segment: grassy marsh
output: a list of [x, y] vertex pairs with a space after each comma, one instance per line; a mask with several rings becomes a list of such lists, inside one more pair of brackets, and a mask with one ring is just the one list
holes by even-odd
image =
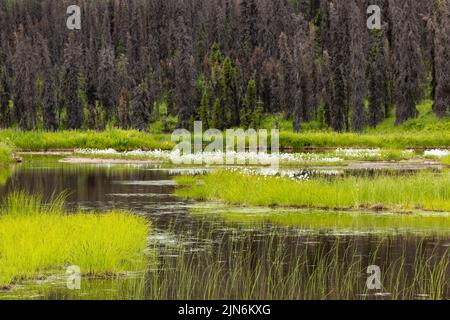
[[[448, 299], [450, 295], [449, 271], [450, 261], [450, 251], [433, 238], [387, 236], [373, 237], [368, 243], [365, 237], [338, 237], [296, 236], [291, 231], [272, 229], [257, 241], [252, 233], [218, 234], [215, 229], [206, 224], [194, 235], [200, 239], [216, 239], [198, 251], [181, 244], [165, 248], [154, 255], [159, 264], [149, 266], [146, 272], [132, 277], [107, 280], [94, 280], [86, 282], [83, 288], [88, 295], [62, 288], [46, 287], [37, 289], [42, 295], [61, 299], [126, 299], [149, 300], [222, 299], [286, 300], [367, 299]], [[367, 267], [374, 264], [380, 266], [382, 289], [370, 290], [366, 287]]]
[[245, 175], [237, 172], [221, 171], [223, 172], [213, 172], [205, 176], [197, 177], [181, 177], [176, 180], [178, 184], [186, 186], [175, 191], [179, 196], [201, 200], [222, 200], [230, 204], [238, 204], [254, 206], [276, 206], [344, 209], [358, 209], [362, 208], [379, 210], [386, 209], [403, 211], [407, 210], [450, 211], [450, 171], [444, 171], [440, 174], [436, 174], [425, 172], [410, 176], [340, 177], [333, 179], [319, 178], [303, 181], [294, 181], [288, 178]]
[[[64, 286], [44, 285], [30, 287], [39, 295], [61, 299], [137, 299], [141, 300], [194, 299], [290, 299], [294, 300], [327, 299], [448, 299], [450, 295], [449, 270], [450, 262], [449, 249], [440, 245], [438, 239], [404, 236], [386, 236], [374, 237], [368, 242], [362, 237], [332, 237], [320, 238], [316, 236], [297, 237], [289, 230], [272, 229], [256, 242], [253, 233], [216, 234], [219, 231], [206, 225], [193, 234], [200, 239], [216, 239], [198, 251], [181, 244], [167, 248], [154, 247], [157, 265], [151, 264], [146, 271], [126, 278], [94, 279], [85, 281], [81, 292], [67, 290]], [[369, 290], [366, 285], [367, 267], [374, 264], [379, 265], [382, 271], [382, 290]]]
[[149, 225], [145, 219], [125, 212], [111, 212], [103, 214], [88, 213], [66, 214], [63, 209], [64, 199], [61, 195], [53, 199], [49, 204], [45, 204], [40, 197], [26, 195], [22, 193], [13, 193], [7, 197], [0, 211], [0, 286], [7, 286], [24, 280], [51, 274], [64, 273], [67, 266], [72, 265], [79, 266], [83, 274], [94, 275], [109, 275], [127, 271], [140, 270], [144, 267], [143, 252], [147, 245], [147, 237], [149, 230]]
[[[313, 210], [311, 216], [295, 217], [293, 211], [303, 212], [308, 210], [281, 209], [286, 219], [268, 217], [267, 210], [271, 214], [280, 209], [260, 208], [237, 208], [234, 213], [225, 204], [200, 203], [195, 207], [206, 209], [210, 214], [228, 209], [230, 221], [208, 217], [186, 215], [186, 203], [174, 198], [161, 203], [161, 198], [149, 199], [147, 192], [154, 192], [154, 186], [142, 189], [113, 183], [119, 180], [159, 181], [168, 177], [150, 174], [144, 168], [133, 175], [128, 174], [129, 166], [91, 166], [67, 165], [56, 162], [37, 163], [26, 162], [18, 167], [15, 180], [35, 186], [30, 190], [47, 190], [46, 196], [55, 190], [68, 189], [77, 193], [76, 202], [87, 208], [97, 208], [99, 201], [104, 211], [112, 199], [102, 197], [91, 197], [92, 191], [87, 187], [95, 182], [103, 181], [96, 186], [106, 194], [112, 192], [130, 196], [146, 193], [147, 196], [120, 201], [120, 208], [146, 213], [152, 220], [155, 232], [148, 237], [143, 232], [144, 243], [149, 243], [144, 256], [141, 249], [119, 261], [118, 271], [92, 272], [93, 277], [83, 275], [82, 290], [67, 290], [64, 272], [67, 265], [81, 265], [70, 257], [62, 261], [56, 261], [43, 249], [27, 258], [35, 266], [40, 256], [53, 263], [49, 266], [9, 280], [20, 284], [0, 293], [0, 299], [18, 297], [31, 299], [279, 299], [450, 299], [449, 272], [448, 221], [443, 218], [445, 214], [429, 213], [406, 215], [375, 214], [356, 218], [361, 220], [355, 222], [351, 212], [330, 213], [323, 218]], [[62, 199], [46, 204], [42, 200], [16, 195], [11, 201], [22, 205], [6, 205], [0, 216], [0, 232], [3, 236], [5, 218], [28, 218], [28, 212], [36, 211], [43, 219], [26, 220], [46, 222], [59, 215], [86, 220], [82, 214], [66, 215], [62, 209]], [[123, 241], [116, 245], [116, 226], [109, 224], [110, 233], [100, 236], [105, 240], [102, 253], [95, 257], [95, 263], [89, 260], [90, 252], [84, 252], [88, 267], [92, 264], [96, 267], [105, 263], [105, 254], [126, 255], [109, 248], [109, 244], [120, 246]], [[368, 290], [366, 286], [368, 265], [379, 265], [382, 271], [382, 290]], [[88, 219], [87, 230], [98, 233], [99, 220], [102, 214]], [[202, 183], [203, 177], [183, 176], [178, 180], [187, 184]], [[135, 235], [136, 226], [125, 223], [123, 233]], [[386, 232], [395, 227], [407, 231], [425, 230], [425, 235], [413, 232]], [[242, 213], [253, 209], [258, 221]], [[57, 231], [45, 225], [44, 233], [52, 235]], [[36, 241], [46, 243], [48, 237], [34, 235]], [[375, 232], [340, 232], [351, 228]], [[15, 237], [20, 240], [22, 230], [16, 225]], [[114, 276], [113, 272], [134, 271], [122, 276]], [[7, 264], [0, 258], [1, 274]], [[72, 228], [79, 222], [74, 220], [69, 222]], [[241, 222], [232, 215], [233, 213], [242, 217]], [[311, 232], [304, 232], [306, 228], [317, 228]], [[20, 183], [10, 190], [21, 189]], [[337, 177], [328, 177], [330, 184]], [[0, 236], [0, 256], [3, 240]], [[61, 228], [59, 221], [54, 228]], [[395, 174], [392, 179], [402, 178]], [[155, 192], [167, 193], [166, 189]], [[48, 169], [55, 165], [57, 170]]]
[[[140, 149], [145, 150], [172, 150], [175, 145], [171, 140], [171, 134], [148, 133], [130, 130], [124, 130], [114, 129], [101, 132], [93, 131], [63, 131], [55, 132], [33, 131], [22, 131], [11, 129], [6, 130], [0, 130], [0, 141], [9, 141], [21, 151], [72, 150], [81, 148], [104, 149], [112, 148], [118, 151], [123, 151]], [[396, 150], [411, 148], [442, 147], [450, 147], [450, 134], [446, 134], [441, 131], [411, 131], [375, 132], [361, 134], [351, 133], [338, 133], [326, 131], [307, 131], [300, 133], [295, 133], [287, 131], [280, 131], [280, 149], [285, 150], [299, 150], [310, 147], [317, 148], [331, 147], [340, 148], [386, 148]], [[399, 159], [397, 154], [393, 159]]]

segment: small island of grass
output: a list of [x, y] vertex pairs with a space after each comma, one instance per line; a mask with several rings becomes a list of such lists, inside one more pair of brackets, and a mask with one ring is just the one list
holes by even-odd
[[224, 171], [220, 172], [213, 172], [205, 176], [192, 177], [186, 176], [177, 179], [178, 184], [187, 186], [176, 191], [179, 196], [201, 200], [221, 200], [230, 204], [257, 206], [300, 207], [310, 208], [341, 209], [395, 210], [400, 211], [418, 210], [433, 211], [450, 211], [450, 174], [447, 170], [439, 174], [424, 172], [408, 176], [385, 176], [381, 175], [373, 177], [339, 177], [331, 179], [324, 177], [298, 181], [283, 177], [262, 176], [242, 174], [238, 172]]
[[74, 265], [79, 267], [82, 275], [95, 276], [102, 276], [113, 275], [129, 271], [135, 271], [143, 269], [145, 264], [143, 253], [147, 245], [147, 238], [150, 226], [146, 219], [124, 212], [110, 212], [101, 214], [93, 213], [81, 213], [69, 214], [64, 212], [63, 207], [64, 202], [61, 196], [52, 200], [50, 204], [44, 205], [41, 198], [36, 196], [28, 196], [22, 193], [15, 193], [8, 196], [0, 210], [0, 287], [6, 288], [21, 281], [51, 275], [65, 274], [66, 267]]

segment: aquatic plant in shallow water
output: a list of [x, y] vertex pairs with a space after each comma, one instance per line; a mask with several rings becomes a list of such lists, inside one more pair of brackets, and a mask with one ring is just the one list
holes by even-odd
[[[252, 232], [230, 234], [220, 237], [204, 250], [192, 251], [187, 248], [182, 247], [168, 256], [161, 257], [161, 268], [148, 273], [149, 299], [292, 299], [296, 300], [313, 299], [419, 299], [424, 294], [426, 299], [441, 299], [449, 297], [449, 250], [441, 249], [438, 244], [431, 246], [421, 238], [407, 238], [387, 237], [373, 238], [369, 247], [361, 246], [361, 238], [328, 237], [324, 239], [315, 236], [299, 237], [288, 231], [272, 230], [260, 235], [257, 242]], [[375, 291], [366, 287], [367, 267], [373, 264], [379, 265], [382, 271], [382, 289]], [[405, 244], [404, 250], [394, 251], [399, 240]], [[209, 233], [207, 228], [203, 232]]]
[[391, 213], [381, 213], [367, 212], [363, 213], [355, 212], [337, 212], [310, 210], [281, 210], [266, 208], [238, 208], [228, 207], [224, 206], [215, 210], [210, 208], [194, 208], [191, 213], [196, 217], [208, 217], [212, 219], [219, 219], [228, 223], [258, 226], [262, 228], [273, 225], [285, 227], [290, 227], [310, 233], [324, 232], [328, 234], [405, 234], [410, 233], [420, 235], [435, 235], [441, 237], [450, 236], [450, 213], [393, 214]]

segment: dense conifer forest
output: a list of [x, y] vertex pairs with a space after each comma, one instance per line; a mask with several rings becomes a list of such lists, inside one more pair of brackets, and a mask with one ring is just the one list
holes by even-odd
[[[0, 127], [30, 130], [94, 129], [101, 130], [112, 127], [127, 129], [149, 130], [152, 123], [161, 122], [161, 131], [169, 131], [171, 123], [176, 127], [190, 128], [195, 120], [202, 120], [204, 128], [260, 127], [264, 116], [270, 114], [293, 122], [293, 131], [301, 131], [304, 124], [313, 121], [322, 127], [341, 132], [351, 131], [360, 132], [369, 127], [375, 127], [393, 113], [397, 125], [417, 116], [417, 104], [425, 97], [433, 100], [433, 111], [441, 118], [450, 115], [450, 2], [446, 0], [279, 0], [275, 1], [263, 0], [100, 0], [96, 1], [4, 0], [0, 5]], [[74, 4], [81, 8], [81, 30], [70, 30], [66, 27], [67, 7]], [[378, 5], [381, 9], [381, 29], [368, 29], [368, 5]]]

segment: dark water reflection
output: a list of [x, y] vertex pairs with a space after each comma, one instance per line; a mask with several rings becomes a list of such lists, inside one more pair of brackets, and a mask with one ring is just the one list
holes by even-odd
[[[379, 298], [450, 298], [448, 264], [437, 268], [434, 263], [442, 262], [443, 256], [448, 258], [449, 238], [435, 235], [349, 235], [307, 234], [301, 230], [266, 225], [254, 227], [227, 224], [219, 219], [195, 218], [189, 212], [193, 202], [180, 200], [172, 195], [175, 186], [172, 179], [177, 172], [153, 166], [119, 165], [80, 165], [62, 164], [45, 158], [24, 163], [12, 170], [5, 184], [0, 184], [0, 198], [14, 190], [23, 190], [30, 193], [39, 193], [46, 197], [65, 191], [69, 193], [67, 205], [70, 210], [94, 210], [123, 209], [147, 216], [155, 229], [149, 238], [152, 252], [147, 271], [116, 279], [82, 280], [82, 291], [67, 290], [65, 277], [53, 277], [38, 283], [33, 281], [17, 286], [14, 290], [0, 293], [0, 298], [77, 299], [190, 299], [212, 298], [293, 299], [332, 298], [336, 299]], [[365, 284], [367, 265], [378, 264], [384, 272], [383, 289], [378, 291], [368, 291]], [[432, 286], [436, 274], [432, 271], [442, 271], [438, 289]], [[395, 287], [400, 281], [402, 290]]]

